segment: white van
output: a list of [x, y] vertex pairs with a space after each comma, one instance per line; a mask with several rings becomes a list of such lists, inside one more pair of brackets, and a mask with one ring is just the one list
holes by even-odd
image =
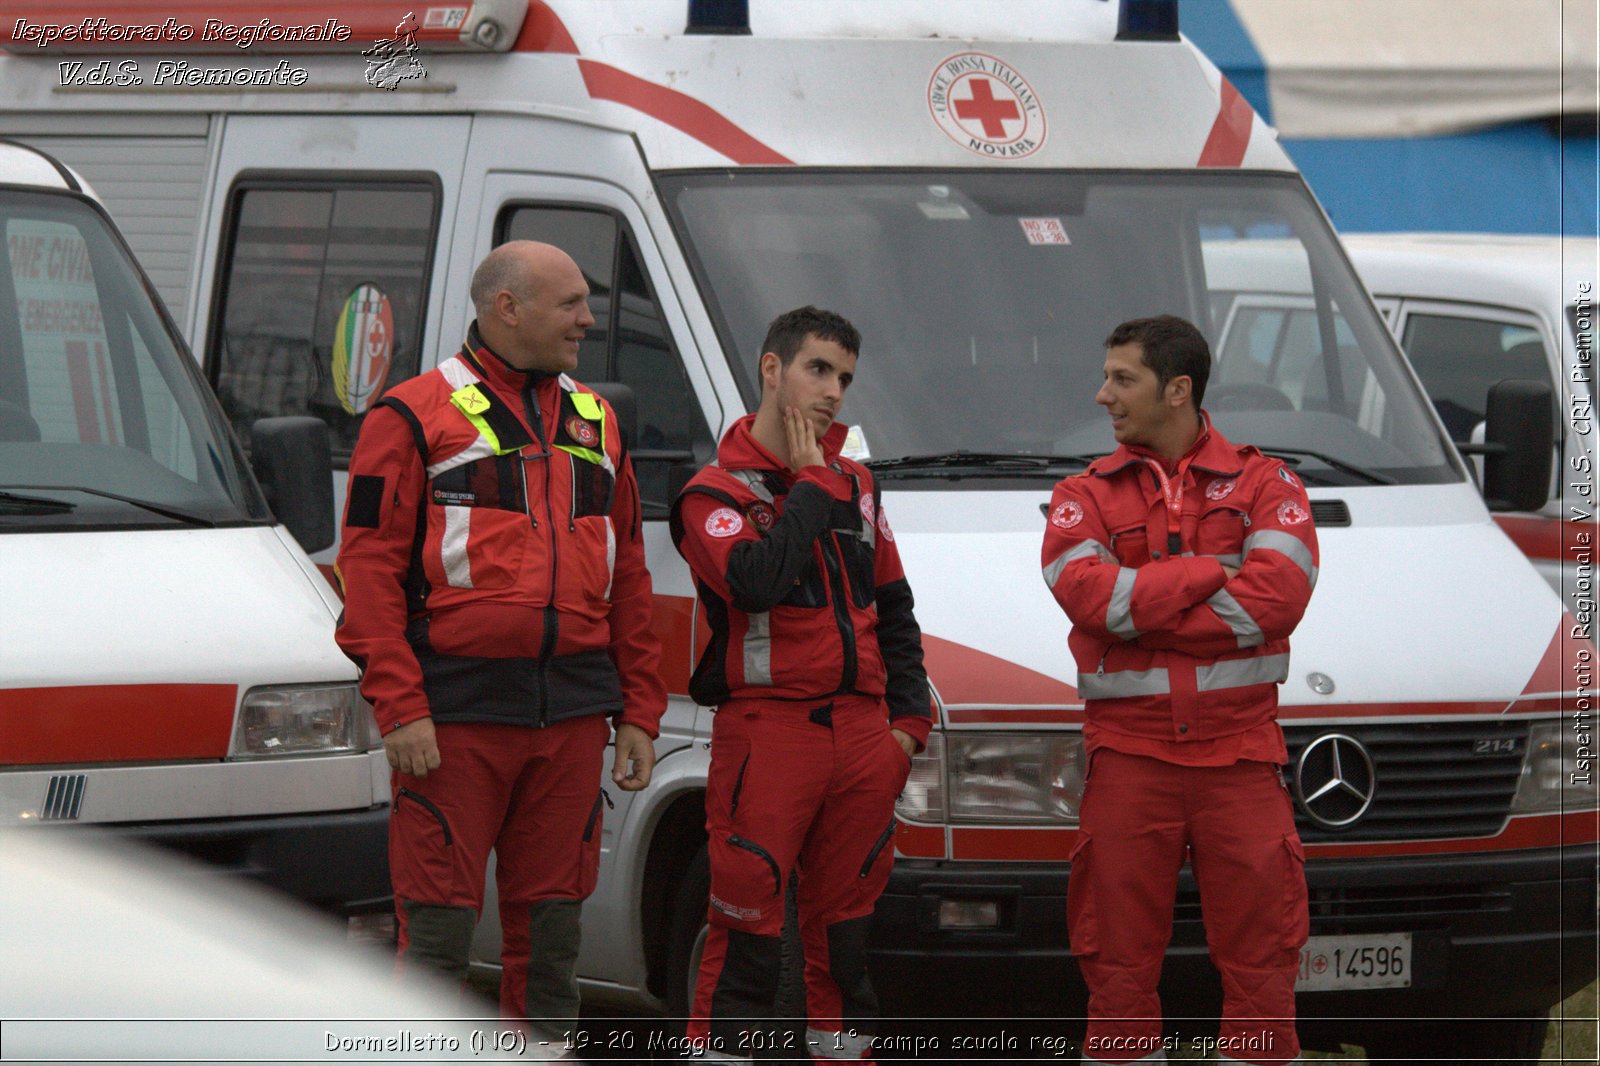
[[1596, 438], [1594, 409], [1596, 284], [1600, 279], [1600, 239], [1575, 237], [1397, 233], [1347, 235], [1344, 241], [1354, 263], [1452, 435], [1460, 444], [1472, 441], [1482, 422], [1488, 388], [1504, 378], [1532, 378], [1548, 383], [1558, 400], [1555, 466], [1547, 499], [1536, 509], [1495, 515], [1495, 519], [1575, 613], [1594, 614], [1595, 598], [1596, 506], [1592, 491]]
[[[1170, 0], [1024, 0], [1003, 4], [749, 3], [635, 1], [485, 0], [394, 15], [338, 14], [334, 31], [286, 22], [278, 4], [229, 9], [255, 44], [210, 40], [196, 15], [186, 43], [83, 40], [76, 4], [19, 3], [36, 32], [28, 40], [0, 25], [0, 125], [71, 157], [130, 218], [162, 217], [163, 239], [181, 246], [160, 277], [236, 428], [262, 416], [315, 414], [329, 424], [338, 466], [376, 394], [455, 352], [469, 323], [468, 275], [498, 241], [535, 236], [567, 248], [588, 274], [596, 320], [576, 377], [631, 387], [638, 405], [630, 449], [640, 475], [669, 701], [650, 789], [613, 795], [578, 968], [589, 997], [683, 1013], [706, 908], [704, 787], [712, 711], [685, 695], [705, 626], [665, 523], [674, 485], [713, 456], [716, 438], [757, 401], [756, 349], [773, 314], [810, 301], [848, 315], [866, 339], [846, 408], [858, 455], [874, 464], [916, 599], [938, 714], [898, 808], [897, 860], [869, 952], [883, 1008], [949, 1044], [973, 1014], [1082, 1018], [1085, 994], [1067, 941], [1064, 900], [1081, 780], [1081, 707], [1061, 614], [1037, 569], [1052, 484], [1113, 444], [1095, 403], [1106, 333], [1122, 319], [1164, 311], [1191, 317], [1220, 348], [1235, 299], [1220, 264], [1241, 243], [1296, 264], [1290, 293], [1314, 310], [1289, 359], [1239, 371], [1261, 388], [1218, 394], [1217, 422], [1229, 435], [1286, 457], [1310, 488], [1324, 564], [1281, 696], [1313, 906], [1300, 1002], [1307, 1046], [1365, 1043], [1376, 1054], [1528, 1056], [1544, 1036], [1546, 1008], [1594, 979], [1596, 795], [1591, 769], [1590, 639], [1501, 532], [1315, 201], [1268, 129], [1202, 55], [1180, 37]], [[1172, 1018], [1214, 1016], [1220, 997], [1189, 879], [1183, 881], [1163, 994]], [[1487, 430], [1505, 449], [1486, 474], [1498, 486], [1516, 462], [1548, 463], [1548, 396]], [[498, 958], [492, 906], [477, 941], [482, 963]]]
[[387, 905], [387, 769], [351, 666], [330, 639], [339, 604], [274, 509], [315, 549], [332, 538], [326, 431], [312, 418], [272, 420], [258, 427], [254, 442], [259, 483], [190, 355], [100, 204], [72, 171], [36, 149], [0, 141], [0, 226], [8, 253], [0, 268], [0, 821], [54, 829], [86, 825], [166, 845], [272, 885], [352, 919]]

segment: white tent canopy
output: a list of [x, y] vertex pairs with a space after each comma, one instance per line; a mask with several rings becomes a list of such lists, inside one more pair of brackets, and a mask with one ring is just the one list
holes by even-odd
[[1597, 47], [1600, 0], [1231, 0], [1231, 5], [1265, 63], [1273, 124], [1291, 138], [1382, 137], [1445, 133], [1546, 116], [1596, 113], [1600, 108], [1600, 51]]

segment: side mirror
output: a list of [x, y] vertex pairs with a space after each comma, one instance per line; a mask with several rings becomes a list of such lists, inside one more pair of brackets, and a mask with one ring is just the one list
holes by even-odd
[[623, 436], [624, 445], [631, 451], [638, 440], [637, 430], [638, 412], [636, 396], [631, 386], [618, 382], [585, 382], [589, 387], [608, 402], [612, 408]]
[[1500, 381], [1488, 391], [1484, 444], [1460, 446], [1463, 453], [1484, 455], [1483, 498], [1491, 511], [1534, 511], [1542, 507], [1549, 497], [1555, 435], [1553, 391], [1548, 383], [1528, 378]]
[[332, 546], [336, 536], [332, 482], [332, 464], [327, 424], [312, 416], [263, 418], [252, 424], [252, 466], [275, 516], [283, 523], [308, 554]]

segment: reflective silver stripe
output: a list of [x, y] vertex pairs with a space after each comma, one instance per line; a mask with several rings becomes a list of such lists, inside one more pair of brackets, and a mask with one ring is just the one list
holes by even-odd
[[759, 471], [744, 469], [726, 471], [731, 475], [746, 483], [751, 492], [764, 502], [771, 504], [775, 502], [772, 494], [767, 488]]
[[1264, 643], [1264, 634], [1255, 619], [1223, 588], [1214, 594], [1206, 601], [1222, 621], [1228, 625], [1237, 639], [1238, 647], [1242, 649], [1256, 646]]
[[442, 473], [478, 459], [494, 456], [496, 452], [493, 444], [480, 433], [477, 439], [466, 448], [447, 459], [429, 465], [426, 471], [429, 478], [434, 478]]
[[1115, 581], [1106, 616], [1106, 629], [1124, 640], [1131, 640], [1138, 637], [1139, 633], [1132, 623], [1131, 614], [1131, 597], [1137, 577], [1137, 569], [1122, 566]]
[[1221, 661], [1196, 668], [1197, 690], [1202, 691], [1215, 691], [1252, 685], [1281, 683], [1288, 678], [1289, 654], [1280, 654], [1260, 657]]
[[1079, 559], [1088, 556], [1110, 559], [1112, 555], [1106, 546], [1095, 540], [1085, 540], [1069, 549], [1042, 570], [1047, 587], [1053, 588], [1066, 566]]
[[468, 551], [469, 527], [472, 508], [450, 505], [443, 507], [445, 520], [441, 546], [441, 560], [449, 586], [459, 588], [472, 588]]
[[458, 354], [440, 364], [438, 370], [450, 385], [452, 389], [459, 389], [479, 381], [478, 377]]
[[1212, 555], [1220, 564], [1238, 569], [1243, 565], [1243, 554]]
[[771, 663], [770, 615], [766, 612], [747, 615], [748, 626], [744, 640], [743, 652], [745, 685], [772, 685]]
[[871, 1034], [822, 1030], [808, 1027], [806, 1034], [811, 1056], [815, 1058], [852, 1061], [860, 1060], [865, 1052], [872, 1048], [874, 1039]]
[[1274, 530], [1264, 530], [1252, 534], [1245, 539], [1243, 546], [1246, 557], [1257, 548], [1272, 550], [1284, 555], [1300, 567], [1307, 577], [1310, 586], [1314, 589], [1317, 581], [1318, 572], [1309, 549], [1302, 541], [1290, 534]]
[[608, 577], [605, 593], [605, 600], [610, 600], [616, 560], [616, 539], [614, 523], [610, 516], [606, 516], [605, 523], [607, 541], [606, 546], [606, 560]]
[[1140, 671], [1121, 671], [1109, 673], [1079, 673], [1079, 695], [1086, 699], [1108, 699], [1163, 695], [1170, 692], [1169, 672], [1163, 667]]

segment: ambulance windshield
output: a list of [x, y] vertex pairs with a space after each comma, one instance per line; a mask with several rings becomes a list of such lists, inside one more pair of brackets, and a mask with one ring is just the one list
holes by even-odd
[[[972, 453], [994, 457], [992, 476], [1055, 479], [1072, 459], [1029, 465], [1008, 456], [1093, 456], [1115, 448], [1107, 416], [1093, 401], [1103, 376], [1104, 338], [1122, 320], [1165, 312], [1195, 321], [1212, 343], [1214, 362], [1203, 405], [1230, 439], [1281, 452], [1313, 486], [1457, 481], [1462, 475], [1397, 350], [1340, 251], [1326, 222], [1296, 178], [1261, 174], [1008, 171], [844, 172], [730, 170], [663, 175], [660, 182], [750, 409], [760, 400], [755, 366], [767, 323], [776, 313], [807, 303], [838, 311], [858, 325], [864, 337], [860, 365], [841, 412], [875, 461]], [[964, 480], [980, 477], [982, 465], [968, 459], [940, 464]], [[920, 464], [899, 464], [906, 476]]]
[[214, 525], [268, 521], [271, 517], [215, 402], [208, 395], [193, 363], [173, 338], [128, 255], [95, 209], [73, 196], [0, 189], [0, 231], [4, 232], [8, 254], [0, 264], [0, 533], [117, 526]]

